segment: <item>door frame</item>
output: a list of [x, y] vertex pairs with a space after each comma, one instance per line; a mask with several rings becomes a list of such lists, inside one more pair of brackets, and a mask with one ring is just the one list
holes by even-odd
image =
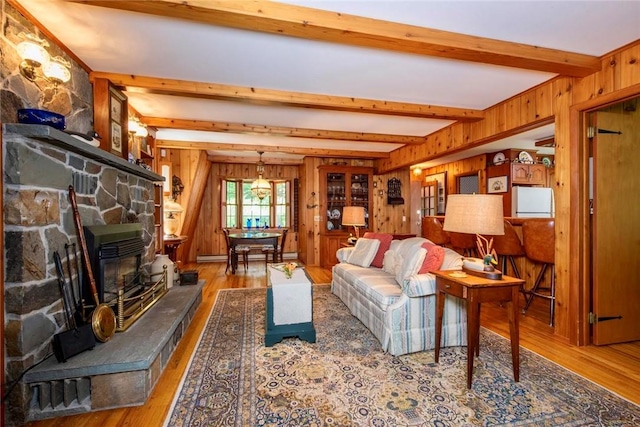
[[588, 124], [587, 115], [592, 112], [623, 101], [640, 96], [640, 84], [636, 84], [590, 100], [575, 104], [570, 107], [570, 185], [572, 190], [570, 194], [570, 204], [580, 208], [572, 210], [572, 216], [570, 220], [570, 253], [577, 253], [578, 262], [569, 264], [569, 277], [578, 279], [571, 285], [570, 294], [569, 318], [575, 320], [576, 328], [571, 328], [570, 341], [580, 346], [591, 344], [591, 328], [588, 320], [590, 309], [591, 292], [590, 233], [589, 222], [590, 218], [589, 205], [589, 152], [587, 142], [587, 128]]

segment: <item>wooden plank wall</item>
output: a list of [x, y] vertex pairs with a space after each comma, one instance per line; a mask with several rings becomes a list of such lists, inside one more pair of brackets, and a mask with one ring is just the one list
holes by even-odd
[[[410, 173], [408, 169], [403, 169], [394, 172], [378, 175], [374, 175], [373, 202], [373, 229], [378, 232], [382, 232], [396, 234], [406, 234], [411, 232], [411, 198]], [[405, 202], [403, 205], [387, 205], [387, 182], [394, 177], [400, 180], [402, 196]]]
[[[570, 106], [599, 98], [610, 99], [617, 93], [633, 95], [635, 85], [640, 85], [640, 40], [602, 57], [602, 70], [585, 78], [558, 77], [492, 107], [485, 111], [485, 119], [472, 123], [456, 124], [426, 137], [424, 144], [403, 147], [391, 153], [390, 159], [378, 160], [378, 173], [387, 173], [435, 158], [446, 152], [457, 151], [496, 140], [548, 122], [555, 122], [556, 162], [553, 186], [555, 192], [556, 208], [556, 242], [557, 308], [555, 334], [575, 344], [585, 337], [579, 337], [576, 325], [584, 322], [580, 313], [583, 296], [581, 278], [577, 274], [585, 271], [586, 258], [584, 251], [588, 249], [583, 243], [587, 238], [580, 192], [584, 183], [584, 168], [579, 147], [571, 147], [572, 136], [582, 131], [574, 125], [572, 129], [570, 114]], [[453, 166], [444, 166], [448, 170]]]

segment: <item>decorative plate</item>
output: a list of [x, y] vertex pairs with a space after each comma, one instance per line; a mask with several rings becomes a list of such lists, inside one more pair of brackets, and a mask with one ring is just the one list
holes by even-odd
[[547, 167], [550, 167], [552, 163], [550, 158], [546, 157], [543, 157], [542, 160], [543, 165]]
[[522, 163], [533, 163], [533, 159], [531, 155], [527, 152], [525, 151], [521, 151], [518, 156], [518, 160]]
[[499, 152], [495, 154], [493, 158], [493, 164], [496, 165], [501, 165], [506, 159], [504, 153], [500, 152]]
[[331, 218], [334, 219], [339, 219], [341, 215], [340, 211], [337, 209], [333, 209], [331, 213]]

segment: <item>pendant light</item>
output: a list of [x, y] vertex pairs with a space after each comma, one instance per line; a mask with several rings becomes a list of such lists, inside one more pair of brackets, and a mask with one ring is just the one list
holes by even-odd
[[259, 160], [257, 166], [258, 179], [253, 182], [251, 186], [251, 193], [253, 197], [257, 197], [261, 200], [268, 196], [270, 196], [271, 192], [271, 186], [269, 182], [263, 178], [264, 168], [264, 163], [262, 160], [262, 154], [265, 152], [258, 151], [259, 156]]

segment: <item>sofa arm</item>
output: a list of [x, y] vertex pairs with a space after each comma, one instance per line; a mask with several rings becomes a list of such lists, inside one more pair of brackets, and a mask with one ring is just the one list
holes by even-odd
[[402, 289], [403, 293], [409, 297], [421, 297], [435, 294], [436, 288], [436, 283], [435, 276], [430, 273], [425, 273], [421, 274], [413, 274], [403, 282]]
[[347, 260], [351, 254], [351, 253], [354, 249], [354, 247], [347, 247], [343, 248], [337, 249], [336, 256], [339, 262], [347, 262]]

